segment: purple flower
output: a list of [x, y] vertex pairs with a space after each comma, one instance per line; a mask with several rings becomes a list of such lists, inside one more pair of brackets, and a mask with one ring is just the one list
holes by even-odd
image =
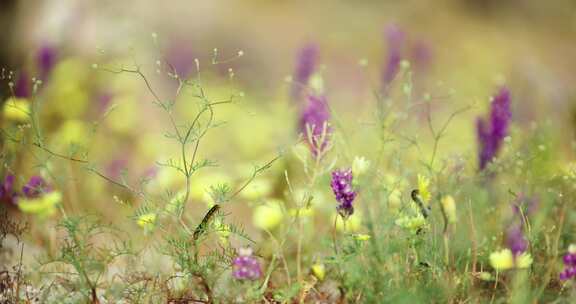
[[316, 68], [319, 56], [319, 50], [317, 44], [310, 43], [301, 48], [297, 56], [296, 68], [293, 77], [293, 82], [291, 92], [291, 96], [292, 100], [296, 101], [301, 99], [303, 90], [307, 85], [311, 76], [314, 72]]
[[477, 133], [479, 144], [479, 169], [483, 170], [491, 160], [495, 157], [499, 150], [505, 137], [508, 133], [508, 130], [511, 118], [510, 101], [510, 92], [506, 87], [502, 87], [496, 96], [492, 99], [490, 115], [488, 119], [478, 118], [477, 123]]
[[301, 115], [298, 128], [300, 133], [304, 134], [307, 139], [312, 151], [315, 156], [320, 155], [328, 145], [331, 133], [331, 129], [328, 124], [328, 120], [330, 116], [330, 113], [324, 96], [318, 96], [308, 95], [308, 103]]
[[420, 72], [424, 72], [429, 69], [432, 61], [432, 52], [430, 46], [426, 42], [422, 41], [416, 41], [412, 47], [411, 57], [414, 64], [414, 69]]
[[400, 65], [402, 58], [402, 47], [404, 43], [405, 34], [396, 24], [390, 24], [385, 30], [385, 38], [387, 42], [388, 48], [388, 52], [386, 62], [382, 72], [382, 79], [384, 88], [388, 87], [394, 79], [399, 71]]
[[332, 176], [331, 187], [335, 196], [335, 197], [339, 204], [337, 208], [338, 213], [342, 216], [343, 219], [346, 219], [354, 213], [353, 202], [356, 197], [357, 193], [353, 190], [352, 183], [353, 176], [352, 171], [349, 167], [349, 169], [343, 169], [332, 172]]
[[515, 225], [509, 229], [508, 228], [507, 235], [507, 240], [506, 238], [507, 245], [512, 252], [514, 256], [520, 255], [526, 251], [528, 247], [528, 243], [523, 233], [522, 226], [518, 225]]
[[570, 252], [568, 252], [563, 258], [564, 268], [562, 272], [559, 275], [560, 280], [565, 281], [574, 278], [576, 275], [576, 253]]
[[27, 72], [23, 71], [21, 71], [14, 85], [14, 93], [15, 97], [20, 98], [27, 98], [31, 96], [32, 85], [31, 80]]
[[11, 174], [7, 174], [4, 179], [0, 185], [0, 198], [1, 202], [10, 206], [12, 206], [16, 205], [17, 194], [15, 190], [14, 191], [14, 186], [15, 176]]
[[27, 183], [23, 186], [22, 191], [25, 197], [30, 198], [36, 198], [43, 194], [44, 193], [49, 192], [52, 190], [51, 189], [43, 178], [39, 176], [32, 176]]
[[45, 45], [39, 49], [37, 55], [36, 61], [39, 74], [39, 78], [44, 81], [48, 78], [48, 76], [56, 63], [57, 59], [57, 53], [55, 48], [49, 45]]
[[233, 260], [233, 271], [232, 273], [234, 278], [240, 280], [256, 280], [260, 278], [262, 274], [262, 271], [259, 263], [256, 257], [252, 255], [253, 252], [251, 248], [242, 248], [238, 250], [238, 254]]

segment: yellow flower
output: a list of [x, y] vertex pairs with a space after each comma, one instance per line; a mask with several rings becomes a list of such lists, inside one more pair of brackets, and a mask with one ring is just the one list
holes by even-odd
[[30, 112], [30, 105], [28, 100], [23, 98], [9, 98], [4, 105], [4, 112], [3, 114], [5, 119], [18, 122], [24, 122], [28, 121]]
[[271, 200], [266, 203], [255, 208], [253, 214], [253, 223], [255, 227], [265, 230], [271, 230], [277, 227], [281, 222], [284, 216], [283, 211], [281, 207], [281, 202], [277, 200]]
[[71, 119], [64, 122], [60, 128], [59, 127], [58, 136], [56, 139], [59, 143], [66, 146], [72, 144], [80, 145], [83, 146], [87, 145], [88, 136], [90, 131], [88, 127], [83, 121]]
[[525, 252], [516, 257], [515, 263], [517, 268], [527, 268], [532, 264], [533, 260], [530, 254]]
[[457, 219], [456, 212], [456, 205], [454, 200], [452, 196], [449, 195], [442, 198], [441, 203], [443, 209], [449, 223], [455, 223]]
[[137, 103], [134, 97], [126, 94], [117, 96], [111, 101], [115, 106], [114, 110], [110, 112], [106, 120], [106, 123], [113, 131], [124, 134], [129, 133], [132, 129], [137, 123], [137, 119], [139, 116], [138, 112]]
[[338, 231], [355, 232], [359, 230], [360, 230], [362, 221], [362, 216], [360, 212], [356, 212], [350, 216], [346, 221], [345, 230], [344, 227], [344, 222], [341, 216], [335, 214], [336, 220], [336, 228]]
[[355, 177], [363, 174], [369, 169], [370, 165], [370, 161], [363, 157], [360, 157], [356, 156], [353, 161], [352, 168], [353, 173]]
[[510, 249], [504, 249], [502, 250], [491, 253], [489, 258], [491, 266], [498, 271], [501, 271], [510, 269], [514, 267], [514, 260], [513, 255]]
[[418, 187], [419, 193], [424, 203], [428, 203], [431, 197], [431, 195], [429, 189], [430, 180], [426, 177], [422, 175], [418, 174]]
[[29, 213], [37, 215], [41, 217], [45, 217], [50, 216], [54, 214], [56, 210], [56, 206], [61, 202], [62, 198], [62, 194], [56, 191], [52, 191], [41, 196], [37, 198], [20, 198], [18, 201], [18, 206], [21, 211], [25, 213]]
[[572, 254], [576, 253], [576, 244], [570, 244], [568, 248], [568, 252]]
[[413, 216], [403, 216], [397, 219], [396, 218], [395, 224], [411, 232], [412, 233], [417, 233], [418, 231], [426, 226], [426, 221], [424, 217], [419, 213], [417, 215]]
[[317, 263], [317, 264], [312, 265], [312, 268], [311, 266], [312, 273], [317, 279], [321, 281], [324, 280], [326, 272], [325, 266], [322, 264]]
[[354, 237], [356, 240], [363, 241], [368, 241], [371, 237], [370, 235], [366, 234], [362, 234], [358, 233], [360, 234], [355, 234]]
[[82, 115], [86, 110], [88, 106], [89, 97], [85, 86], [85, 82], [88, 76], [89, 68], [87, 64], [77, 59], [69, 59], [60, 62], [55, 68], [52, 74], [48, 93], [48, 97], [50, 101], [50, 106], [46, 109], [57, 112], [62, 116], [66, 118], [76, 118]]
[[493, 278], [491, 273], [482, 271], [484, 272], [478, 272], [478, 278], [479, 278], [484, 281], [491, 281], [495, 278]]
[[137, 224], [146, 231], [148, 231], [152, 230], [155, 226], [156, 221], [157, 217], [156, 214], [152, 213], [148, 213], [146, 214], [140, 215], [137, 220]]
[[519, 255], [514, 258], [513, 254], [510, 249], [503, 249], [503, 250], [491, 253], [490, 256], [490, 263], [492, 267], [498, 271], [502, 271], [514, 268], [522, 269], [527, 268], [532, 264], [533, 260], [530, 254], [525, 252]]

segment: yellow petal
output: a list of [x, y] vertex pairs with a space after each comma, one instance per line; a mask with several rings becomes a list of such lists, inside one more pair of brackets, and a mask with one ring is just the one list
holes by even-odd
[[275, 228], [280, 224], [282, 220], [284, 215], [281, 206], [281, 202], [276, 200], [272, 200], [268, 202], [255, 208], [253, 214], [253, 223], [255, 227], [265, 230], [271, 230]]
[[322, 264], [313, 264], [311, 268], [313, 274], [317, 279], [321, 281], [324, 280], [326, 271], [325, 268], [326, 267]]
[[24, 122], [28, 121], [29, 117], [30, 109], [30, 105], [27, 99], [21, 98], [9, 98], [4, 105], [3, 114], [5, 119], [12, 121], [20, 122]]
[[490, 254], [490, 258], [489, 256], [491, 266], [495, 269], [499, 271], [507, 270], [513, 268], [514, 266], [514, 260], [512, 252], [508, 249], [502, 249], [504, 250], [494, 252]]
[[153, 213], [148, 213], [146, 214], [140, 215], [137, 220], [137, 223], [140, 227], [145, 229], [146, 230], [154, 229], [157, 216]]
[[431, 195], [429, 191], [429, 187], [430, 181], [427, 177], [424, 176], [419, 174], [417, 177], [418, 181], [418, 189], [421, 197], [424, 203], [428, 203], [430, 199]]
[[520, 255], [516, 257], [516, 267], [519, 268], [527, 268], [532, 264], [533, 260], [530, 254], [525, 252]]
[[41, 197], [29, 199], [25, 198], [18, 199], [18, 206], [21, 211], [25, 213], [29, 213], [38, 215], [42, 217], [53, 215], [55, 213], [57, 204], [61, 203], [62, 197], [62, 193], [55, 191], [44, 194]]

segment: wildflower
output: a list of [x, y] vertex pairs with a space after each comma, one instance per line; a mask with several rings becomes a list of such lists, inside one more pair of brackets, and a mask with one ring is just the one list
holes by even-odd
[[22, 191], [25, 197], [28, 198], [37, 198], [43, 194], [51, 191], [51, 189], [43, 178], [39, 176], [32, 176], [27, 183], [23, 186]]
[[497, 154], [501, 146], [504, 139], [507, 135], [511, 118], [510, 101], [510, 92], [506, 87], [502, 87], [497, 95], [492, 99], [490, 116], [486, 119], [482, 118], [477, 118], [477, 133], [479, 144], [479, 169], [483, 170], [487, 165]]
[[14, 97], [8, 99], [4, 104], [3, 112], [3, 116], [8, 120], [18, 122], [25, 122], [29, 120], [30, 110], [30, 106], [28, 100], [24, 98], [18, 98]]
[[395, 224], [407, 230], [411, 233], [416, 234], [426, 226], [426, 220], [422, 215], [421, 213], [417, 213], [417, 214], [412, 216], [408, 215], [406, 215], [402, 216], [395, 220]]
[[57, 57], [56, 53], [56, 49], [52, 46], [48, 45], [43, 45], [38, 51], [36, 61], [39, 74], [39, 78], [42, 80], [46, 80], [49, 74], [52, 70], [56, 63]]
[[15, 190], [14, 191], [14, 186], [15, 176], [11, 174], [7, 174], [4, 179], [0, 185], [0, 200], [1, 202], [10, 206], [16, 205], [17, 194]]
[[343, 219], [346, 219], [354, 213], [354, 209], [352, 204], [357, 195], [357, 193], [353, 190], [352, 186], [352, 182], [353, 178], [352, 169], [345, 169], [332, 172], [332, 176], [331, 187], [338, 203], [337, 210], [340, 215]]
[[31, 80], [27, 72], [23, 71], [19, 74], [19, 75], [14, 85], [14, 96], [17, 98], [27, 98], [31, 96], [32, 95], [31, 90]]
[[84, 122], [80, 120], [72, 119], [70, 120], [66, 120], [60, 127], [58, 131], [58, 136], [57, 140], [59, 144], [66, 146], [70, 145], [74, 145], [85, 146], [91, 131], [88, 125]]
[[310, 80], [310, 78], [314, 72], [316, 68], [319, 55], [319, 51], [317, 45], [311, 43], [304, 46], [298, 53], [296, 67], [293, 78], [293, 82], [291, 92], [291, 96], [292, 100], [296, 101], [300, 99], [303, 91], [303, 87], [307, 86]]
[[404, 42], [405, 35], [403, 31], [396, 25], [393, 24], [388, 26], [385, 30], [385, 36], [388, 46], [388, 53], [385, 65], [382, 74], [383, 87], [389, 86], [396, 76], [400, 68], [402, 46]]
[[359, 233], [354, 235], [354, 238], [359, 241], [366, 241], [370, 240], [371, 236], [367, 234], [363, 234]]
[[364, 157], [360, 157], [356, 156], [353, 161], [352, 170], [352, 171], [355, 176], [359, 176], [366, 172], [369, 169], [370, 165], [370, 161], [368, 160]]
[[449, 195], [442, 198], [441, 203], [443, 210], [444, 213], [449, 223], [455, 223], [457, 219], [456, 212], [456, 205], [453, 197]]
[[570, 245], [569, 248], [568, 252], [563, 256], [563, 260], [564, 268], [562, 272], [559, 275], [560, 280], [565, 281], [574, 278], [576, 275], [576, 246], [574, 245]]
[[62, 198], [62, 194], [57, 191], [52, 191], [41, 196], [32, 198], [24, 197], [18, 199], [18, 207], [22, 212], [27, 213], [35, 214], [41, 217], [45, 217], [53, 215], [56, 211], [56, 206], [61, 202]]
[[276, 200], [271, 200], [266, 203], [262, 205], [258, 206], [254, 209], [253, 218], [253, 223], [255, 227], [265, 230], [271, 230], [277, 227], [281, 222], [284, 216], [283, 211], [281, 207], [281, 202]]
[[329, 126], [328, 120], [330, 116], [330, 113], [326, 103], [325, 97], [319, 96], [309, 95], [307, 107], [304, 110], [300, 117], [299, 126], [299, 131], [305, 135], [308, 144], [314, 156], [320, 156], [327, 148], [332, 130]]
[[151, 231], [155, 226], [157, 215], [153, 213], [147, 213], [140, 215], [137, 219], [137, 225], [144, 229], [146, 231]]
[[361, 212], [355, 212], [354, 214], [349, 217], [350, 218], [345, 219], [340, 216], [336, 214], [335, 214], [333, 219], [332, 220], [332, 221], [336, 221], [336, 230], [340, 232], [356, 232], [360, 230], [362, 222], [362, 216]]
[[507, 236], [506, 240], [508, 248], [512, 251], [515, 257], [516, 256], [525, 252], [528, 247], [528, 243], [523, 234], [522, 227], [518, 225], [515, 225], [509, 228], [507, 232]]
[[529, 267], [532, 263], [532, 258], [530, 254], [525, 252], [518, 255], [514, 256], [512, 251], [507, 248], [502, 250], [491, 253], [489, 258], [491, 266], [498, 271], [502, 271], [514, 268], [520, 269]]
[[262, 271], [259, 263], [256, 257], [253, 256], [253, 250], [250, 248], [242, 248], [238, 250], [238, 254], [233, 260], [233, 277], [238, 280], [256, 280], [260, 278], [262, 274]]
[[418, 188], [419, 194], [422, 199], [424, 203], [428, 203], [431, 197], [430, 191], [429, 190], [430, 180], [426, 177], [422, 175], [418, 174], [417, 178], [418, 182]]
[[321, 264], [317, 263], [313, 265], [312, 264], [311, 271], [312, 269], [312, 274], [319, 280], [321, 281], [324, 280], [326, 272], [326, 270], [324, 264]]
[[[416, 41], [412, 47], [411, 54], [412, 61], [416, 69], [420, 72], [425, 72], [429, 67], [431, 63], [432, 59], [432, 54], [431, 49], [429, 44], [424, 41]], [[418, 75], [421, 73], [415, 73]]]

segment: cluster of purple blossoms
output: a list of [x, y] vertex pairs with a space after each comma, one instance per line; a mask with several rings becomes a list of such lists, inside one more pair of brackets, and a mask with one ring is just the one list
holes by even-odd
[[[57, 53], [55, 48], [48, 45], [43, 45], [38, 51], [36, 55], [35, 61], [35, 65], [39, 80], [46, 81], [50, 73], [53, 69], [57, 61]], [[27, 98], [31, 96], [33, 87], [32, 78], [27, 70], [22, 70], [19, 74], [14, 84], [14, 93], [15, 97], [22, 98]]]
[[343, 169], [332, 172], [332, 176], [331, 187], [338, 203], [337, 210], [340, 215], [344, 219], [346, 219], [354, 213], [353, 202], [357, 195], [357, 192], [353, 191], [352, 182], [353, 176], [352, 171], [349, 167], [349, 169]]
[[300, 117], [298, 128], [300, 133], [306, 138], [314, 156], [320, 155], [328, 145], [332, 129], [328, 125], [330, 114], [325, 97], [321, 96], [308, 95], [308, 103]]
[[515, 257], [525, 252], [528, 248], [528, 242], [524, 235], [523, 229], [521, 225], [514, 225], [508, 229], [506, 236], [506, 242], [508, 247], [512, 252]]
[[253, 256], [253, 252], [251, 248], [241, 248], [238, 252], [238, 256], [235, 257], [233, 261], [233, 270], [232, 274], [235, 279], [242, 280], [257, 280], [262, 276], [262, 272], [260, 264], [255, 256]]
[[385, 28], [384, 37], [387, 47], [387, 52], [382, 69], [381, 75], [382, 87], [385, 94], [400, 71], [401, 67], [401, 63], [404, 58], [409, 59], [411, 64], [416, 72], [413, 79], [417, 87], [421, 87], [421, 83], [424, 75], [428, 72], [432, 62], [432, 51], [429, 44], [423, 40], [418, 40], [410, 41], [407, 37], [406, 33], [397, 24], [390, 24]]
[[385, 30], [385, 37], [388, 47], [388, 52], [385, 65], [382, 72], [382, 79], [384, 87], [387, 87], [394, 79], [399, 71], [400, 65], [402, 58], [402, 47], [404, 43], [405, 38], [405, 34], [396, 24], [390, 24]]
[[491, 160], [495, 157], [499, 150], [505, 137], [508, 135], [508, 130], [511, 118], [511, 110], [510, 91], [504, 86], [492, 100], [490, 115], [488, 119], [478, 118], [477, 123], [477, 133], [479, 144], [479, 169], [483, 170]]
[[4, 179], [0, 185], [0, 199], [2, 203], [7, 205], [10, 206], [14, 206], [17, 198], [17, 193], [14, 189], [15, 176], [11, 174], [8, 174]]
[[47, 183], [42, 177], [38, 176], [32, 176], [26, 184], [22, 188], [21, 193], [18, 193], [14, 188], [15, 176], [9, 173], [4, 179], [0, 185], [0, 201], [4, 204], [11, 206], [17, 206], [18, 197], [22, 196], [26, 198], [35, 198], [39, 197], [43, 194], [52, 191], [51, 187]]
[[319, 50], [317, 44], [310, 43], [302, 47], [297, 56], [296, 68], [293, 77], [293, 82], [291, 90], [291, 97], [293, 101], [298, 101], [302, 98], [303, 90], [307, 85], [312, 75], [316, 69], [319, 56]]
[[52, 46], [47, 44], [43, 46], [38, 50], [36, 61], [39, 77], [43, 81], [47, 80], [48, 76], [57, 62], [57, 50]]
[[563, 258], [564, 268], [562, 272], [560, 272], [559, 276], [560, 280], [565, 281], [574, 278], [576, 275], [576, 252], [568, 252]]

